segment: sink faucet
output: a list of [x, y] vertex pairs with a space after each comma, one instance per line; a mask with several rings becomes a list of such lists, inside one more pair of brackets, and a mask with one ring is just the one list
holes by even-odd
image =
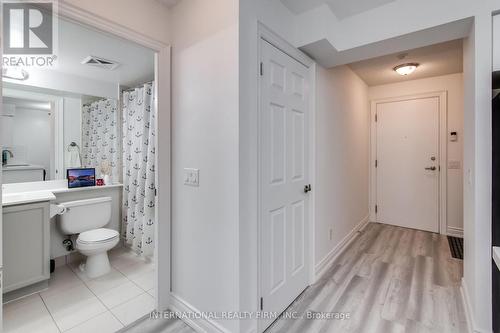
[[8, 161], [9, 155], [11, 159], [12, 158], [14, 157], [13, 153], [9, 150], [8, 149], [4, 149], [3, 151], [2, 149], [2, 165], [6, 165]]

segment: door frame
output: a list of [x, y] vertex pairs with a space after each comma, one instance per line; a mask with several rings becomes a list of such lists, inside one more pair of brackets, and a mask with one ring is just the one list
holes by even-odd
[[155, 103], [157, 112], [156, 133], [156, 166], [155, 175], [157, 182], [157, 193], [155, 206], [157, 221], [155, 225], [155, 244], [154, 263], [156, 268], [155, 283], [155, 308], [160, 311], [166, 310], [170, 304], [171, 276], [171, 170], [171, 46], [127, 27], [68, 3], [59, 1], [57, 16], [74, 22], [79, 23], [105, 33], [130, 41], [147, 48], [155, 52], [155, 72], [154, 88], [157, 97]]
[[[309, 285], [315, 282], [314, 257], [314, 236], [315, 216], [314, 212], [315, 192], [315, 161], [316, 157], [315, 144], [315, 116], [316, 64], [312, 59], [260, 22], [258, 22], [258, 38], [257, 40], [259, 72], [262, 59], [262, 42], [266, 42], [270, 44], [303, 65], [308, 69], [309, 89], [309, 169], [310, 183], [313, 189], [309, 194], [309, 214], [305, 227], [308, 232], [308, 245], [305, 258], [309, 273]], [[261, 236], [262, 228], [262, 209], [261, 202], [262, 196], [261, 179], [261, 154], [262, 150], [261, 133], [261, 122], [262, 102], [261, 89], [262, 81], [260, 73], [256, 73], [259, 77], [258, 82], [258, 107], [257, 118], [258, 122], [257, 143], [257, 191], [258, 216], [257, 227], [257, 277], [256, 313], [260, 312], [260, 299], [262, 295], [262, 272], [261, 268], [262, 262], [262, 240]], [[257, 332], [262, 332], [268, 327], [263, 327], [263, 323], [261, 319], [257, 319]]]
[[447, 112], [447, 90], [432, 92], [379, 99], [372, 100], [370, 108], [370, 173], [369, 171], [370, 186], [369, 203], [370, 221], [377, 222], [375, 208], [377, 201], [377, 170], [376, 166], [377, 152], [377, 125], [375, 120], [378, 105], [381, 104], [429, 98], [438, 98], [439, 102], [439, 127], [438, 143], [439, 149], [438, 155], [439, 167], [438, 180], [439, 184], [438, 203], [438, 210], [439, 214], [438, 221], [438, 232], [441, 234], [447, 234], [447, 174], [448, 170], [447, 165], [447, 143], [448, 139]]

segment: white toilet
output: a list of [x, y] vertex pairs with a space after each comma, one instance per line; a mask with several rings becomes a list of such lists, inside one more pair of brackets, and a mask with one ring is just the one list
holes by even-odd
[[83, 268], [89, 278], [95, 278], [107, 274], [110, 270], [110, 266], [107, 252], [118, 244], [119, 240], [119, 234], [116, 230], [110, 229], [102, 228], [110, 222], [111, 216], [111, 209], [112, 199], [109, 197], [95, 198], [61, 203], [63, 210], [59, 217], [59, 222], [62, 232], [67, 235], [79, 234], [76, 243], [76, 249], [87, 258]]

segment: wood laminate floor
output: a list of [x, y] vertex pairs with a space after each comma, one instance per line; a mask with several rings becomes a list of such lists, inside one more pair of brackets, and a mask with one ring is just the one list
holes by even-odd
[[[462, 272], [462, 260], [452, 259], [446, 237], [438, 234], [375, 223], [370, 223], [340, 256], [326, 274], [316, 283], [304, 291], [287, 310], [287, 313], [325, 315], [336, 313], [345, 315], [344, 319], [309, 319], [305, 317], [298, 319], [279, 319], [265, 333], [389, 333], [393, 332], [418, 333], [452, 333], [467, 332], [460, 287]], [[186, 333], [195, 332], [179, 320], [162, 321], [154, 320], [146, 320], [126, 332], [139, 332]]]
[[326, 332], [387, 333], [393, 332], [420, 333], [431, 332], [435, 333], [460, 332], [467, 332], [467, 328], [460, 287], [463, 265], [461, 260], [452, 259], [446, 236], [422, 231], [374, 223], [370, 223], [361, 234], [336, 261], [326, 274], [315, 284], [309, 287], [286, 311], [301, 313], [313, 312], [322, 313], [339, 313], [349, 315], [349, 319], [314, 320], [310, 319], [281, 319], [268, 329], [266, 333], [284, 332], [291, 333], [309, 332], [314, 333]]

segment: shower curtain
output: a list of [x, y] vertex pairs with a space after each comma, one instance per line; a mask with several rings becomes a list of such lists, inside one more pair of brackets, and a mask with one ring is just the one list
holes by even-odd
[[154, 248], [155, 200], [155, 190], [156, 186], [155, 173], [155, 114], [153, 90], [152, 82], [131, 91], [125, 91], [122, 96], [123, 104], [123, 175], [124, 179], [123, 198], [123, 222], [122, 227], [123, 237], [127, 245], [131, 247], [135, 252], [144, 256], [152, 256]]
[[111, 181], [117, 183], [120, 179], [119, 175], [120, 171], [119, 162], [120, 155], [119, 151], [117, 101], [109, 99], [104, 99], [88, 104], [83, 105], [82, 116], [82, 163], [84, 167], [96, 168], [96, 176], [100, 177], [100, 171], [103, 164], [109, 165]]

